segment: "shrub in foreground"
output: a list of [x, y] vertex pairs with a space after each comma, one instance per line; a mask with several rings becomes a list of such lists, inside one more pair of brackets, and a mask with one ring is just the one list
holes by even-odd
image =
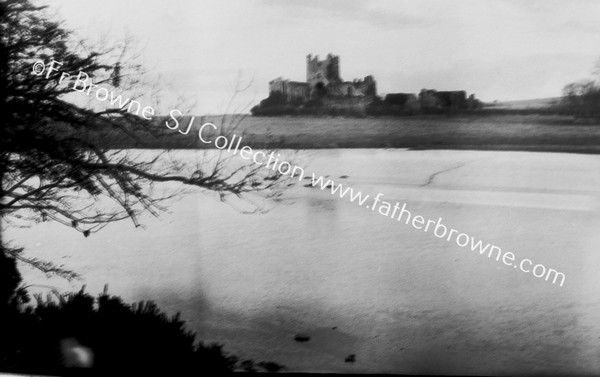
[[179, 315], [168, 316], [150, 301], [129, 305], [116, 296], [109, 296], [106, 291], [96, 298], [82, 291], [65, 295], [54, 292], [45, 298], [40, 295], [34, 296], [37, 305], [19, 309], [5, 310], [2, 316], [0, 347], [0, 371], [47, 374], [61, 374], [78, 369], [65, 369], [69, 367], [91, 367], [90, 371], [104, 373], [126, 372], [136, 374], [163, 371], [175, 372], [179, 375], [193, 375], [206, 372], [225, 373], [237, 370], [248, 370], [248, 365], [253, 365], [252, 371], [277, 371], [284, 368], [275, 362], [239, 361], [237, 357], [225, 353], [220, 344], [195, 344], [195, 334], [187, 330]]

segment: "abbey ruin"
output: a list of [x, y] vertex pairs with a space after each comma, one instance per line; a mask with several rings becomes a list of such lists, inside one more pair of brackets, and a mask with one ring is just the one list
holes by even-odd
[[269, 96], [251, 110], [254, 115], [303, 114], [351, 114], [364, 115], [369, 113], [375, 115], [395, 114], [402, 115], [409, 115], [415, 113], [470, 109], [478, 104], [473, 94], [468, 99], [465, 91], [440, 91], [424, 89], [418, 95], [409, 93], [390, 93], [383, 99], [377, 96], [377, 85], [373, 76], [369, 75], [361, 79], [355, 79], [351, 81], [344, 81], [340, 75], [340, 57], [329, 53], [323, 61], [316, 55], [308, 54], [306, 58], [306, 82], [291, 81], [280, 77], [269, 82]]
[[326, 59], [321, 61], [318, 56], [311, 57], [310, 53], [307, 57], [306, 82], [297, 82], [285, 80], [280, 77], [269, 82], [269, 93], [280, 93], [286, 101], [291, 103], [299, 100], [304, 101], [311, 99], [315, 99], [324, 98], [325, 96], [344, 97], [372, 96], [376, 95], [376, 84], [373, 76], [368, 76], [361, 80], [356, 79], [352, 82], [345, 82], [341, 79], [339, 69], [339, 57], [334, 55], [328, 54]]

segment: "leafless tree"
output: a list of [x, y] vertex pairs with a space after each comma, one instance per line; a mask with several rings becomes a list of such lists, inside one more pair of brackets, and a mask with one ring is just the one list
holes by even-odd
[[[129, 52], [127, 43], [106, 48], [90, 47], [82, 42], [75, 42], [73, 34], [48, 16], [43, 8], [32, 5], [28, 0], [9, 0], [2, 3], [0, 19], [2, 65], [0, 69], [0, 87], [4, 89], [0, 112], [4, 118], [0, 138], [1, 193], [0, 216], [8, 226], [19, 226], [45, 221], [56, 221], [80, 232], [87, 237], [111, 223], [128, 219], [136, 226], [141, 226], [140, 215], [147, 212], [156, 215], [165, 210], [164, 202], [191, 189], [214, 193], [225, 202], [231, 197], [244, 198], [254, 205], [254, 210], [261, 210], [261, 204], [251, 198], [277, 198], [289, 183], [289, 177], [251, 162], [243, 162], [227, 153], [210, 150], [199, 151], [193, 161], [176, 159], [169, 150], [148, 152], [126, 147], [145, 148], [161, 145], [180, 146], [189, 142], [193, 148], [199, 146], [198, 134], [176, 135], [178, 131], [166, 129], [163, 119], [147, 120], [122, 108], [99, 108], [72, 100], [72, 84], [79, 71], [84, 72], [99, 86], [137, 98], [157, 100], [157, 93], [139, 81], [144, 72]], [[17, 249], [4, 248], [11, 256], [51, 274], [72, 278], [76, 275], [45, 261], [26, 257]], [[32, 74], [32, 66], [37, 60], [62, 62], [62, 71], [52, 72], [49, 76]], [[238, 116], [220, 118], [219, 133], [230, 136], [244, 116]], [[61, 72], [72, 75], [60, 83]], [[236, 93], [244, 88], [236, 87]]]

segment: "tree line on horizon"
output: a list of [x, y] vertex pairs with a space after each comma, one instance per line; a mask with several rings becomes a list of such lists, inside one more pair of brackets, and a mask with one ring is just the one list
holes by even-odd
[[583, 80], [566, 85], [563, 89], [563, 98], [560, 105], [563, 109], [563, 110], [572, 115], [584, 118], [596, 118], [600, 117], [600, 60], [598, 60], [594, 74], [595, 78]]

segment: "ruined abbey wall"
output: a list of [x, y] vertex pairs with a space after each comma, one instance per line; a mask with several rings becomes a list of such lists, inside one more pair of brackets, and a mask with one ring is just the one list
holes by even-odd
[[280, 77], [269, 82], [269, 97], [263, 100], [253, 109], [253, 113], [273, 114], [294, 113], [317, 113], [331, 110], [331, 113], [344, 113], [397, 114], [438, 113], [446, 111], [456, 111], [476, 109], [479, 103], [472, 94], [468, 100], [466, 91], [440, 91], [424, 89], [418, 95], [410, 93], [389, 93], [383, 101], [377, 95], [377, 84], [373, 76], [369, 76], [351, 81], [344, 81], [340, 75], [340, 58], [329, 53], [324, 60], [320, 60], [318, 56], [309, 54], [306, 58], [306, 82], [299, 82], [287, 80]]
[[278, 78], [269, 82], [269, 90], [270, 96], [279, 96], [287, 102], [290, 103], [296, 101], [307, 101], [309, 98], [309, 87], [307, 83], [297, 82], [281, 79], [283, 78]]

